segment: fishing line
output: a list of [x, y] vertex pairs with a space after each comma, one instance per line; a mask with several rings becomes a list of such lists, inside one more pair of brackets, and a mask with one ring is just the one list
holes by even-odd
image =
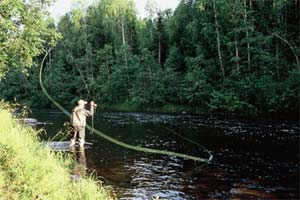
[[[213, 159], [213, 155], [212, 154], [206, 147], [195, 141], [194, 141], [191, 139], [184, 136], [183, 136], [172, 129], [162, 125], [157, 125], [157, 126], [166, 130], [174, 135], [175, 135], [186, 141], [195, 145], [199, 147], [205, 151], [203, 152], [205, 152], [209, 155], [209, 159], [207, 160], [211, 160]], [[132, 119], [128, 118], [128, 122], [129, 121], [133, 123], [135, 123]]]
[[[131, 145], [118, 140], [111, 137], [92, 127], [88, 125], [87, 124], [87, 129], [94, 132], [97, 135], [107, 140], [108, 141], [125, 148], [137, 151], [156, 154], [173, 156], [183, 158], [201, 162], [208, 163], [212, 160], [212, 156], [208, 159], [203, 158], [186, 154], [174, 152], [163, 150], [161, 150], [146, 148], [138, 146]], [[65, 114], [71, 118], [71, 114], [65, 109], [54, 99], [50, 96], [43, 84], [42, 79], [43, 66], [47, 56], [52, 49], [51, 47], [46, 53], [42, 61], [39, 74], [39, 82], [43, 92], [52, 103]]]
[[183, 139], [184, 140], [185, 140], [201, 148], [209, 155], [209, 159], [207, 160], [212, 160], [213, 158], [213, 156], [211, 152], [205, 147], [199, 143], [192, 140], [192, 139], [185, 137], [173, 130], [164, 126], [160, 125], [158, 125], [162, 128], [163, 128], [173, 134]]

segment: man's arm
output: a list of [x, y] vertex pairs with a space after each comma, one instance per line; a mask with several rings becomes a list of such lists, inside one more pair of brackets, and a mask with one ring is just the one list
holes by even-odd
[[85, 110], [87, 109], [82, 110], [83, 112], [82, 113], [87, 117], [94, 115], [94, 108], [91, 107], [90, 110]]
[[84, 109], [84, 115], [89, 116], [93, 116], [95, 111], [95, 107], [98, 105], [96, 104], [92, 101], [91, 100], [90, 106], [90, 110], [88, 110]]

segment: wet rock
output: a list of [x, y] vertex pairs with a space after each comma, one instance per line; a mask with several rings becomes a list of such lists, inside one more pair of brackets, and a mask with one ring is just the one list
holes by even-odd
[[36, 119], [32, 118], [22, 118], [24, 119], [20, 119], [20, 122], [26, 125], [33, 126], [41, 125], [45, 125], [48, 123], [44, 122], [40, 122]]
[[[48, 147], [53, 151], [57, 151], [68, 152], [72, 151], [70, 152], [76, 151], [71, 148], [70, 147], [70, 141], [55, 141], [51, 142], [43, 142], [42, 145], [44, 147]], [[89, 149], [91, 148], [93, 144], [88, 142], [85, 142], [84, 149]], [[75, 147], [78, 148], [79, 148], [79, 144], [80, 143], [76, 142]], [[77, 150], [78, 152], [78, 149]]]

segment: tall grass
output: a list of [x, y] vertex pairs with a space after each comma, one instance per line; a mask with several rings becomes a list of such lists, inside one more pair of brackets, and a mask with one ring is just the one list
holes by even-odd
[[37, 134], [32, 128], [20, 125], [12, 116], [7, 109], [0, 105], [0, 199], [18, 199], [31, 200], [35, 199], [60, 200], [76, 200], [111, 199], [107, 190], [98, 184], [90, 178], [82, 179], [73, 182], [70, 177], [70, 169], [68, 166], [72, 163], [71, 159], [66, 158], [61, 155], [56, 155], [46, 148], [41, 148], [41, 144], [38, 139]]

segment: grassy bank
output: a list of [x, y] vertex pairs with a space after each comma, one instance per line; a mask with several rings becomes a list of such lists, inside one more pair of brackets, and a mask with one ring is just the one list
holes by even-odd
[[110, 199], [108, 192], [102, 187], [90, 178], [82, 179], [75, 181], [71, 180], [69, 170], [72, 162], [71, 159], [62, 158], [62, 155], [56, 155], [48, 149], [42, 149], [41, 144], [38, 140], [36, 131], [35, 131], [29, 127], [25, 127], [21, 125], [14, 119], [7, 109], [5, 109], [0, 104], [0, 190], [0, 199], [26, 199], [68, 200], [79, 199], [77, 200], [100, 199]]

